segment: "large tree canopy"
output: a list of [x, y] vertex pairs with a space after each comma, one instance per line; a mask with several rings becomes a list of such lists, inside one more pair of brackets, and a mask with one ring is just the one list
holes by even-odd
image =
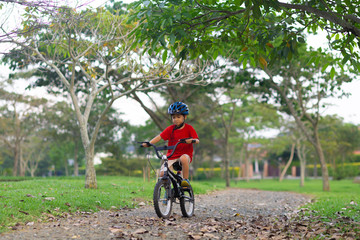
[[290, 58], [296, 52], [298, 42], [304, 42], [303, 33], [316, 34], [322, 30], [326, 31], [329, 42], [329, 47], [340, 52], [342, 56], [338, 58], [339, 67], [343, 68], [346, 63], [350, 62], [353, 69], [360, 70], [359, 56], [360, 24], [359, 9], [360, 1], [354, 1], [294, 0], [290, 1], [232, 0], [219, 1], [213, 0], [192, 0], [188, 1], [176, 0], [141, 0], [130, 6], [136, 10], [132, 18], [139, 19], [144, 23], [138, 33], [138, 40], [145, 42], [150, 51], [157, 51], [159, 46], [169, 48], [181, 58], [190, 55], [193, 59], [200, 55], [216, 57], [220, 54], [224, 56], [230, 56], [233, 48], [228, 45], [238, 47], [244, 52], [252, 50], [247, 57], [251, 65], [261, 64], [265, 68], [269, 62], [279, 57]]

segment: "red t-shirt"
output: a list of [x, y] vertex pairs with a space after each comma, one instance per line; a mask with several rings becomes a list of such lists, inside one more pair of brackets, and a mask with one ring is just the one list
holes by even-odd
[[[176, 144], [177, 143], [179, 139], [187, 138], [191, 138], [198, 139], [198, 136], [195, 130], [191, 125], [185, 123], [184, 128], [180, 129], [174, 130], [174, 125], [172, 125], [166, 128], [160, 135], [163, 140], [168, 141], [168, 146], [172, 146]], [[190, 156], [190, 162], [192, 161], [193, 155], [193, 144], [180, 143], [177, 147], [174, 154], [173, 155], [170, 159], [170, 160], [179, 158], [184, 154], [186, 154]], [[172, 152], [172, 148], [171, 150], [168, 150], [168, 155]]]

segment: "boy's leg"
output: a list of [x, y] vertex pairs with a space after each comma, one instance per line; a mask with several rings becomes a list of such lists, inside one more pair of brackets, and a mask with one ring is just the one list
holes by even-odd
[[[168, 166], [169, 170], [173, 170], [173, 169], [172, 165], [177, 161], [179, 160], [177, 159], [173, 160], [168, 160]], [[162, 164], [160, 171], [160, 177], [163, 177], [164, 173], [163, 168], [164, 168], [164, 164]]]
[[183, 187], [187, 187], [190, 186], [189, 179], [188, 181], [189, 175], [189, 171], [190, 157], [186, 154], [185, 154], [180, 157], [180, 162], [182, 166], [182, 171], [184, 180], [181, 182], [181, 186]]
[[190, 157], [186, 154], [185, 154], [180, 157], [180, 161], [182, 168], [183, 178], [188, 179], [189, 177], [189, 171]]
[[[182, 172], [184, 180], [182, 181], [181, 185], [182, 187], [186, 187], [190, 186], [189, 179], [188, 181], [189, 176], [189, 172], [190, 156], [186, 154], [183, 154], [179, 159], [173, 160], [168, 160], [168, 168], [171, 170], [173, 170], [173, 166], [172, 166], [175, 162], [179, 161], [182, 167]], [[163, 170], [164, 165], [162, 165], [160, 172], [160, 177], [162, 177], [164, 173]]]

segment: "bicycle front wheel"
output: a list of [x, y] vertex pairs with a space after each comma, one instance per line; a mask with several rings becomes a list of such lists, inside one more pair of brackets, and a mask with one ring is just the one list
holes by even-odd
[[153, 202], [155, 211], [158, 217], [163, 218], [169, 218], [171, 213], [172, 207], [171, 186], [170, 182], [168, 181], [163, 181], [161, 180], [156, 183], [154, 190], [153, 197]]
[[193, 216], [195, 207], [195, 199], [193, 191], [194, 190], [190, 187], [189, 189], [184, 189], [183, 192], [184, 195], [180, 198], [180, 206], [182, 214], [185, 217], [189, 217]]

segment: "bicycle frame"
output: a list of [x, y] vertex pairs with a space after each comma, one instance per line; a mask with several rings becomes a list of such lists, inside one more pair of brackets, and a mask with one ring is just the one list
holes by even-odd
[[169, 171], [168, 166], [168, 159], [163, 159], [164, 161], [164, 174], [161, 178], [160, 180], [167, 181], [169, 178], [175, 190], [175, 192], [171, 192], [171, 197], [174, 199], [182, 197], [184, 195], [180, 186], [181, 182], [182, 179], [180, 175], [175, 174], [173, 171]]
[[[163, 175], [160, 180], [165, 180], [170, 179], [171, 182], [174, 187], [176, 196], [170, 196], [175, 199], [178, 198], [183, 197], [184, 194], [180, 185], [182, 178], [178, 175], [169, 170], [168, 164], [168, 160], [174, 153], [179, 143], [187, 143], [184, 141], [190, 138], [186, 138], [184, 139], [180, 139], [175, 145], [171, 146], [165, 146], [157, 147], [154, 145], [148, 142], [137, 142], [140, 143], [145, 143], [149, 146], [153, 147], [158, 158], [163, 160], [164, 162], [164, 166], [163, 171], [164, 169]], [[172, 150], [172, 151], [167, 157], [164, 153], [162, 156], [159, 152], [165, 150]]]
[[[195, 207], [194, 206], [195, 202], [193, 190], [191, 186], [185, 187], [181, 187], [182, 178], [179, 171], [176, 175], [173, 171], [169, 171], [168, 160], [174, 153], [178, 144], [182, 143], [186, 143], [186, 139], [181, 139], [173, 146], [168, 146], [158, 147], [148, 142], [137, 142], [142, 144], [146, 144], [153, 147], [158, 158], [164, 161], [163, 169], [163, 174], [161, 178], [159, 178], [157, 183], [155, 184], [153, 198], [154, 208], [157, 215], [162, 218], [167, 218], [170, 216], [173, 202], [177, 203], [175, 199], [179, 199], [180, 208], [182, 213], [184, 217], [189, 217], [193, 216]], [[173, 150], [168, 156], [165, 154], [160, 154], [159, 152], [165, 150]], [[162, 198], [163, 193], [161, 189], [166, 193]]]

